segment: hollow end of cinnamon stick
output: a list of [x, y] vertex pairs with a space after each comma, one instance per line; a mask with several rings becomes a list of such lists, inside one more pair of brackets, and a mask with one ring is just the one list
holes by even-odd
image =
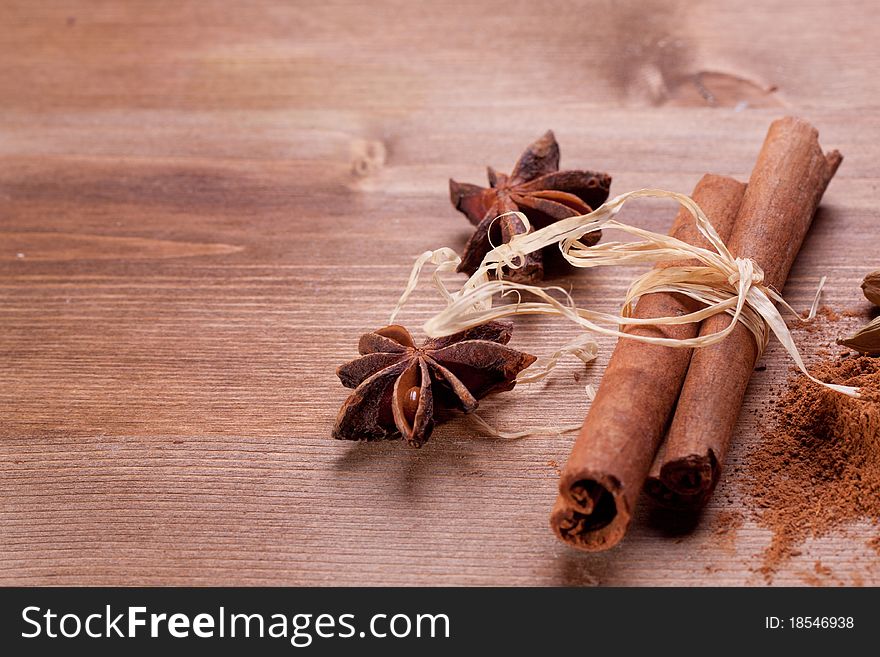
[[694, 510], [704, 506], [712, 494], [720, 476], [720, 466], [712, 450], [708, 449], [704, 454], [693, 454], [664, 462], [658, 472], [655, 467], [645, 483], [645, 491], [655, 502], [667, 508], [679, 510]]
[[618, 543], [625, 533], [631, 517], [631, 513], [619, 483], [612, 477], [605, 476], [604, 481], [594, 478], [582, 478], [572, 483], [566, 495], [560, 494], [551, 514], [550, 524], [558, 538], [573, 547], [587, 551], [599, 551], [607, 549]]

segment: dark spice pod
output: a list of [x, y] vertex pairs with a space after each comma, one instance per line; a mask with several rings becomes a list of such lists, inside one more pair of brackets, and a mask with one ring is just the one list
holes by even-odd
[[865, 297], [873, 304], [880, 307], [880, 271], [874, 271], [865, 276], [861, 285], [861, 288]]
[[837, 339], [837, 344], [869, 356], [876, 356], [880, 355], [880, 315], [850, 337]]

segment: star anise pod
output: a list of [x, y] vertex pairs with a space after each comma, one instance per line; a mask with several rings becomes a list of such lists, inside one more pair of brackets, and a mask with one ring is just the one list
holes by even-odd
[[[612, 177], [605, 173], [575, 170], [559, 171], [560, 151], [553, 132], [549, 131], [531, 144], [520, 157], [509, 176], [488, 168], [489, 188], [449, 180], [451, 203], [477, 227], [467, 243], [458, 270], [472, 275], [490, 249], [508, 241], [515, 235], [526, 232], [524, 223], [514, 215], [508, 215], [496, 220], [499, 215], [513, 211], [524, 213], [534, 228], [542, 228], [561, 219], [588, 213], [600, 206], [608, 197]], [[529, 283], [542, 280], [544, 270], [544, 258], [554, 246], [527, 255], [522, 266], [507, 273], [508, 279]], [[582, 241], [589, 246], [597, 242], [601, 235], [598, 231], [584, 235]]]
[[478, 400], [490, 394], [513, 389], [517, 374], [537, 360], [533, 356], [505, 346], [513, 334], [510, 322], [490, 322], [447, 337], [427, 340], [417, 348], [408, 330], [398, 325], [388, 326], [362, 336], [359, 342], [360, 357], [339, 367], [336, 372], [344, 386], [355, 389], [340, 409], [333, 432], [333, 438], [355, 440], [377, 440], [401, 436], [414, 446], [419, 447], [429, 438], [435, 424], [435, 410], [458, 409], [468, 414], [477, 408]]

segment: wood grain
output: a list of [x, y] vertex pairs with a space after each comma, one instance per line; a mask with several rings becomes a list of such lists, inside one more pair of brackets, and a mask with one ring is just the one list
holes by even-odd
[[[558, 543], [547, 526], [558, 475], [574, 436], [541, 436], [508, 443], [478, 436], [465, 418], [439, 428], [422, 451], [395, 442], [365, 445], [331, 441], [329, 428], [346, 393], [333, 374], [336, 365], [354, 356], [359, 334], [385, 324], [416, 253], [442, 245], [461, 248], [468, 226], [447, 202], [446, 179], [482, 182], [486, 163], [507, 170], [525, 145], [551, 127], [561, 143], [563, 167], [609, 170], [617, 193], [647, 185], [689, 191], [706, 170], [747, 178], [769, 122], [782, 112], [802, 114], [820, 129], [822, 144], [846, 155], [787, 284], [786, 295], [795, 306], [807, 306], [820, 275], [829, 275], [826, 303], [868, 314], [857, 283], [876, 263], [876, 197], [880, 174], [877, 71], [880, 29], [870, 2], [558, 2], [535, 4], [440, 2], [49, 2], [21, 0], [0, 4], [0, 466], [0, 584], [567, 584], [762, 584], [754, 569], [769, 536], [749, 519], [734, 533], [719, 535], [720, 517], [743, 509], [735, 472], [756, 438], [754, 413], [789, 370], [781, 350], [771, 346], [749, 388], [723, 482], [697, 527], [684, 526], [643, 505], [623, 545], [608, 553], [583, 556]], [[601, 357], [591, 368], [567, 362], [550, 381], [488, 400], [481, 415], [503, 428], [580, 421], [587, 410], [582, 386], [600, 376], [614, 343], [603, 339]], [[814, 560], [832, 568], [825, 584], [880, 584], [880, 563], [865, 541], [877, 531], [866, 524], [808, 544], [774, 583], [815, 584]], [[613, 269], [560, 278], [583, 303], [612, 312], [637, 269]], [[517, 327], [513, 345], [539, 354], [573, 332], [566, 325], [529, 320]], [[646, 201], [627, 216], [664, 233], [676, 209]], [[423, 289], [401, 319], [415, 329], [438, 307], [436, 298]], [[805, 351], [815, 350], [830, 337], [803, 333]]]

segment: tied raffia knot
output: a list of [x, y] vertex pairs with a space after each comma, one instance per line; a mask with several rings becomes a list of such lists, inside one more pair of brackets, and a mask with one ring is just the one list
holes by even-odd
[[748, 328], [755, 341], [758, 357], [763, 354], [769, 342], [770, 334], [770, 328], [768, 322], [755, 308], [749, 301], [751, 295], [760, 294], [766, 297], [768, 290], [764, 284], [764, 273], [762, 269], [753, 259], [744, 257], [736, 257], [731, 259], [735, 271], [728, 276], [727, 281], [736, 299], [744, 299], [745, 303], [738, 307], [739, 313], [733, 311], [734, 323], [738, 321]]
[[[777, 292], [764, 284], [764, 272], [752, 259], [734, 257], [699, 206], [687, 195], [656, 189], [642, 189], [617, 196], [589, 214], [567, 218], [532, 232], [526, 216], [516, 213], [528, 231], [489, 251], [477, 271], [456, 291], [450, 291], [437, 274], [454, 269], [460, 259], [450, 248], [422, 254], [415, 263], [408, 283], [392, 315], [392, 322], [416, 286], [422, 268], [430, 261], [437, 266], [432, 280], [448, 305], [423, 325], [430, 337], [446, 336], [489, 321], [522, 314], [562, 315], [589, 332], [673, 347], [700, 348], [722, 341], [741, 323], [753, 334], [760, 354], [765, 349], [772, 331], [801, 371], [814, 382], [849, 396], [858, 397], [858, 388], [821, 382], [808, 373], [790, 332], [775, 304], [799, 317]], [[556, 243], [565, 259], [573, 266], [583, 268], [616, 265], [696, 260], [697, 266], [656, 268], [637, 278], [629, 288], [620, 315], [579, 308], [565, 289], [517, 283], [504, 279], [502, 269], [520, 267], [526, 255]], [[614, 218], [627, 200], [648, 197], [673, 199], [693, 216], [699, 232], [712, 246], [711, 250], [621, 222]], [[701, 303], [702, 309], [683, 315], [645, 319], [631, 316], [636, 299], [651, 292], [681, 293]], [[681, 339], [629, 333], [622, 329], [635, 325], [667, 325], [699, 322], [718, 313], [728, 313], [733, 319], [724, 329], [711, 334]], [[629, 242], [604, 242], [590, 247], [580, 241], [585, 234], [600, 230], [619, 231], [640, 239]], [[595, 353], [598, 345], [581, 337], [556, 353]], [[504, 300], [515, 291], [516, 303], [495, 304], [494, 296]], [[522, 293], [536, 297], [539, 301], [523, 301]], [[811, 315], [819, 302], [816, 298]], [[526, 369], [520, 377], [531, 374]]]
[[764, 278], [764, 272], [753, 259], [749, 258], [735, 257], [734, 261], [737, 271], [728, 277], [728, 282], [735, 288], [740, 281], [749, 281], [751, 285], [759, 286], [763, 284]]

